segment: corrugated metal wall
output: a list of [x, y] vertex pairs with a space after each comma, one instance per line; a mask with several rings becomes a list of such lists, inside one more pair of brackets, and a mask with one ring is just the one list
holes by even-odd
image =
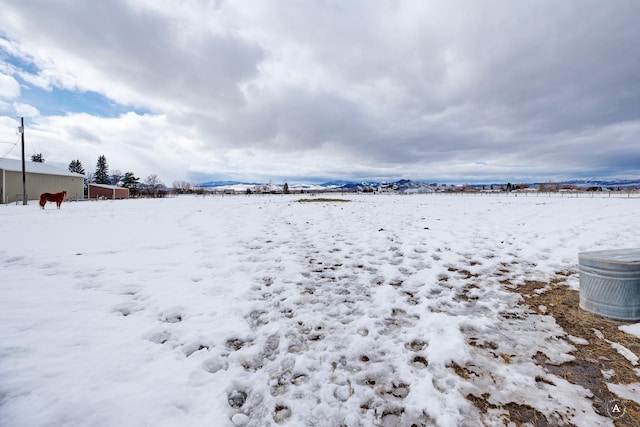
[[[84, 197], [84, 181], [83, 177], [75, 177], [69, 176], [26, 173], [26, 179], [27, 199], [31, 201], [38, 200], [40, 195], [45, 192], [55, 193], [63, 191], [67, 191], [67, 200], [82, 200]], [[0, 173], [0, 191], [4, 190], [1, 199], [3, 203], [11, 203], [23, 200], [22, 189], [22, 172], [2, 171], [5, 173]]]

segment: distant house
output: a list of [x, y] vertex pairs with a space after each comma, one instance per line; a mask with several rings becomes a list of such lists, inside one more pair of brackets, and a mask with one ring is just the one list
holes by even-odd
[[110, 185], [91, 183], [88, 186], [88, 199], [129, 199], [129, 190], [128, 188]]
[[403, 191], [404, 194], [421, 194], [434, 193], [435, 191], [433, 188], [429, 187], [417, 187], [415, 188], [409, 188]]
[[[79, 200], [84, 198], [84, 176], [67, 170], [55, 167], [45, 163], [25, 161], [25, 176], [27, 200], [38, 200], [40, 195], [45, 192], [55, 193], [67, 190], [67, 200]], [[0, 159], [0, 203], [5, 204], [23, 200], [22, 161], [11, 159]]]
[[397, 184], [391, 183], [385, 183], [378, 186], [377, 191], [380, 193], [393, 193], [397, 192], [398, 188]]

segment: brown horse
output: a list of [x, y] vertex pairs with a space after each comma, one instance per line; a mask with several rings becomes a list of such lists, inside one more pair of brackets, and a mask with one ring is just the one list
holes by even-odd
[[61, 203], [66, 197], [67, 192], [65, 191], [55, 193], [45, 193], [41, 194], [39, 204], [42, 209], [44, 209], [46, 202], [55, 202], [58, 209], [60, 209]]

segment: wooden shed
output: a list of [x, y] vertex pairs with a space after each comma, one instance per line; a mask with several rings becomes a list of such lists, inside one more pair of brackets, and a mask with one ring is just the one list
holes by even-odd
[[[67, 190], [67, 200], [80, 200], [84, 198], [84, 176], [73, 172], [44, 163], [25, 161], [25, 175], [27, 200], [38, 200], [40, 195], [45, 192], [55, 193]], [[0, 203], [6, 204], [23, 200], [22, 161], [13, 159], [0, 159]]]
[[91, 183], [88, 186], [88, 199], [129, 199], [129, 190], [128, 188], [110, 185]]

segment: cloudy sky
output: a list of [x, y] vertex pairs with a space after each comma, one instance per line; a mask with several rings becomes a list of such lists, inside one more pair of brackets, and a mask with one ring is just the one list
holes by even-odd
[[597, 177], [640, 178], [640, 2], [633, 0], [438, 0], [215, 0], [118, 0], [81, 2], [65, 0], [2, 0], [0, 19], [0, 157], [20, 158], [16, 127], [24, 116], [27, 157], [40, 152], [48, 163], [64, 166], [79, 158], [88, 172], [94, 172], [98, 156], [105, 155], [111, 171], [132, 172], [143, 179], [154, 173], [168, 186], [175, 181], [236, 180], [267, 182], [315, 182], [327, 179], [388, 180], [406, 178], [440, 182], [524, 182]]

